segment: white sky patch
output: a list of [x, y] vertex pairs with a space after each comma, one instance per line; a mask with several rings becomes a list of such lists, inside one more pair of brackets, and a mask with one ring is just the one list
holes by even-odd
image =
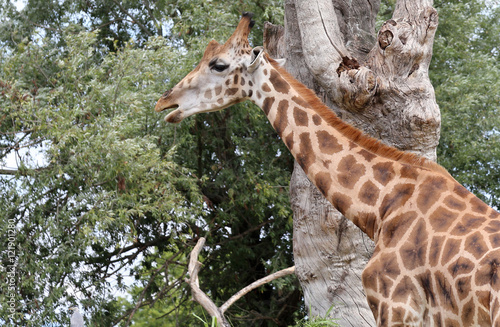
[[16, 7], [17, 10], [20, 11], [26, 6], [26, 1], [20, 0], [16, 0], [14, 1], [13, 2], [13, 3]]

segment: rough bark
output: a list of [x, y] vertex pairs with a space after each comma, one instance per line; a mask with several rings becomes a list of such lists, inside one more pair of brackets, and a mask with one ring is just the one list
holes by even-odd
[[[386, 143], [402, 150], [415, 152], [435, 161], [440, 128], [440, 115], [428, 74], [429, 63], [431, 58], [434, 33], [437, 26], [437, 14], [430, 1], [398, 1], [392, 19], [386, 22], [376, 37], [374, 30], [375, 20], [380, 1], [356, 0], [319, 0], [313, 1], [285, 0], [285, 33], [279, 32], [277, 27], [266, 26], [265, 45], [273, 56], [287, 58], [286, 68], [295, 77], [322, 97], [327, 104], [343, 119]], [[312, 316], [324, 316], [328, 313], [342, 326], [376, 326], [365, 298], [360, 275], [373, 250], [374, 243], [355, 226], [332, 207], [309, 181], [296, 163], [290, 186], [290, 199], [294, 213], [294, 257], [297, 275], [303, 289], [306, 303]]]

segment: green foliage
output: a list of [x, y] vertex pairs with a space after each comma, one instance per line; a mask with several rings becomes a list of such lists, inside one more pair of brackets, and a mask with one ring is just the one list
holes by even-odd
[[[22, 161], [17, 176], [0, 179], [3, 211], [1, 227], [2, 239], [6, 239], [8, 222], [14, 226], [17, 261], [16, 274], [16, 312], [10, 321], [20, 325], [39, 325], [46, 319], [64, 321], [62, 309], [81, 298], [87, 312], [94, 312], [92, 320], [99, 319], [99, 325], [109, 326], [116, 316], [112, 309], [114, 301], [109, 276], [116, 278], [113, 288], [125, 290], [124, 274], [136, 274], [150, 257], [166, 251], [175, 252], [185, 248], [185, 242], [190, 238], [189, 225], [203, 215], [201, 197], [196, 181], [189, 170], [175, 163], [173, 148], [159, 148], [157, 116], [150, 110], [163, 87], [165, 59], [180, 56], [161, 39], [152, 39], [142, 51], [128, 45], [122, 50], [100, 58], [101, 49], [96, 45], [96, 33], [65, 35], [66, 50], [58, 53], [36, 43], [27, 43], [24, 51], [3, 58], [1, 74], [2, 92], [0, 99], [2, 110], [2, 155], [24, 148], [32, 150], [38, 146], [47, 162], [41, 167]], [[5, 255], [6, 242], [1, 242], [2, 266], [7, 264]], [[140, 253], [143, 261], [131, 265]], [[7, 317], [6, 307], [2, 306], [2, 317]], [[2, 304], [8, 294], [2, 292]], [[137, 78], [136, 71], [141, 71], [141, 79]], [[164, 137], [173, 137], [164, 131]]]
[[[271, 1], [228, 5], [224, 2], [164, 2], [161, 13], [170, 26], [168, 37], [148, 37], [133, 29], [124, 34], [109, 35], [100, 30], [81, 32], [93, 24], [75, 25], [79, 4], [69, 8], [65, 2], [51, 3], [59, 12], [43, 18], [43, 23], [57, 28], [43, 30], [15, 19], [20, 15], [36, 14], [37, 2], [33, 1], [19, 14], [12, 11], [2, 28], [12, 27], [20, 37], [5, 41], [1, 52], [0, 91], [0, 159], [16, 153], [20, 168], [15, 176], [4, 176], [0, 181], [4, 216], [0, 216], [2, 240], [8, 237], [10, 220], [14, 223], [17, 266], [15, 284], [15, 315], [9, 316], [8, 307], [1, 307], [2, 322], [26, 326], [68, 321], [67, 307], [79, 304], [87, 322], [95, 326], [108, 326], [129, 321], [135, 325], [162, 325], [197, 324], [193, 312], [202, 317], [203, 309], [189, 301], [191, 295], [182, 282], [186, 274], [186, 257], [199, 236], [208, 236], [207, 257], [200, 275], [203, 288], [218, 302], [224, 301], [245, 285], [274, 271], [291, 266], [291, 212], [288, 205], [287, 188], [292, 160], [286, 149], [258, 109], [249, 104], [242, 104], [222, 113], [196, 117], [178, 126], [166, 125], [153, 110], [155, 102], [165, 89], [172, 86], [196, 64], [210, 38], [224, 40], [231, 34], [241, 9], [255, 11], [259, 19], [281, 18], [282, 10]], [[301, 297], [295, 280], [288, 278], [263, 287], [246, 296], [228, 313], [238, 325], [274, 326], [293, 321]], [[9, 242], [0, 243], [2, 266], [7, 267]], [[262, 32], [256, 28], [253, 42], [260, 45]], [[39, 165], [29, 158], [45, 158]], [[4, 304], [8, 294], [1, 293], [0, 300]], [[128, 41], [128, 35], [136, 35], [135, 41]], [[2, 271], [2, 288], [7, 285]]]
[[441, 17], [435, 40], [433, 61], [430, 71], [442, 117], [441, 141], [438, 150], [439, 162], [445, 166], [455, 178], [470, 190], [491, 205], [500, 208], [500, 52], [498, 46], [500, 42], [500, 6], [488, 6], [482, 1], [472, 1], [459, 2], [439, 1], [435, 4]]

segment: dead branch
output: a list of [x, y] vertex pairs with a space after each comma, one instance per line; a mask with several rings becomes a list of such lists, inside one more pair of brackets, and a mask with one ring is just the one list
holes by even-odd
[[273, 280], [279, 278], [295, 273], [295, 267], [287, 268], [260, 279], [245, 287], [234, 295], [219, 308], [214, 303], [199, 287], [199, 283], [198, 274], [202, 264], [197, 259], [205, 243], [206, 239], [202, 237], [198, 241], [196, 245], [191, 252], [188, 270], [190, 278], [185, 281], [190, 285], [192, 292], [193, 300], [197, 302], [209, 313], [211, 317], [216, 317], [218, 326], [223, 327], [229, 327], [230, 325], [224, 316], [224, 312], [239, 299], [252, 290]]

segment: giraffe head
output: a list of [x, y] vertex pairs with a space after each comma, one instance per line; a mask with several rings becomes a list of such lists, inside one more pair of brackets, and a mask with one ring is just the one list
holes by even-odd
[[250, 30], [254, 23], [251, 19], [252, 13], [244, 13], [235, 31], [229, 39], [222, 45], [213, 40], [208, 45], [198, 66], [170, 90], [164, 93], [155, 106], [155, 110], [159, 112], [166, 109], [177, 108], [165, 117], [166, 122], [177, 123], [187, 117], [197, 113], [217, 111], [248, 99], [252, 94], [251, 88], [253, 84], [251, 76], [259, 65], [263, 52], [263, 48], [259, 47], [252, 49], [249, 44], [248, 37]]

